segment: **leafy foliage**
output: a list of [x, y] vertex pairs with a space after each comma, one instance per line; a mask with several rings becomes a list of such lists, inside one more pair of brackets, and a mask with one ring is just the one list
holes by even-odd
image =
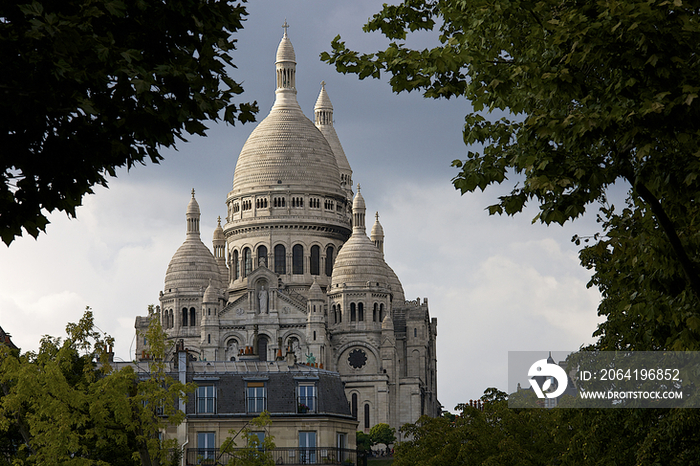
[[[565, 466], [592, 465], [694, 465], [700, 464], [700, 446], [698, 428], [700, 416], [695, 409], [511, 409], [503, 397], [494, 397], [495, 389], [485, 391], [483, 411], [464, 403], [456, 407], [459, 413], [453, 422], [447, 417], [431, 418], [424, 415], [414, 424], [406, 424], [401, 430], [407, 440], [396, 445], [394, 466], [440, 465], [490, 466], [497, 465], [561, 465]], [[509, 396], [521, 395], [529, 389]]]
[[[44, 336], [38, 353], [14, 354], [0, 344], [0, 383], [3, 393], [0, 403], [0, 437], [6, 438], [19, 431], [22, 440], [13, 439], [11, 455], [13, 464], [23, 465], [42, 464], [99, 464], [132, 465], [171, 464], [169, 449], [175, 447], [175, 442], [162, 442], [158, 437], [159, 430], [181, 422], [184, 414], [177, 410], [176, 399], [185, 395], [189, 388], [167, 377], [159, 366], [153, 365], [150, 378], [140, 381], [138, 374], [130, 367], [117, 371], [109, 365], [108, 350], [113, 341], [95, 329], [89, 308], [78, 324], [68, 324], [66, 340]], [[158, 339], [164, 340], [157, 320], [153, 319], [149, 336], [156, 349]]]
[[367, 434], [361, 431], [356, 431], [356, 449], [360, 452], [369, 452], [373, 444], [371, 437]]
[[[644, 0], [585, 2], [550, 0], [408, 0], [398, 5], [387, 5], [365, 25], [364, 31], [379, 31], [392, 41], [385, 50], [365, 55], [349, 50], [339, 36], [332, 41], [332, 52], [321, 56], [341, 72], [377, 78], [385, 71], [394, 92], [419, 90], [428, 98], [466, 97], [474, 108], [465, 118], [464, 141], [469, 147], [466, 160], [457, 160], [452, 164], [460, 170], [452, 182], [463, 194], [513, 179], [512, 191], [487, 208], [491, 214], [516, 214], [530, 201], [539, 205], [536, 221], [561, 224], [582, 215], [591, 204], [604, 206], [600, 221], [605, 233], [582, 252], [582, 262], [597, 271], [591, 284], [599, 286], [605, 298], [599, 309], [609, 320], [599, 331], [605, 348], [622, 347], [633, 349], [697, 349], [700, 341], [700, 278], [698, 274], [700, 178], [700, 111], [697, 48], [700, 37], [700, 19], [697, 0]], [[403, 42], [412, 31], [437, 31], [437, 46], [422, 50], [411, 50]], [[627, 206], [620, 212], [606, 202], [614, 185], [628, 189]]]
[[[274, 437], [269, 435], [268, 429], [271, 424], [271, 420], [269, 412], [263, 411], [260, 415], [245, 424], [243, 428], [237, 432], [234, 430], [228, 431], [232, 436], [227, 438], [222, 445], [221, 450], [221, 455], [229, 455], [232, 457], [226, 464], [230, 466], [275, 466], [275, 461], [273, 455], [273, 451], [275, 448]], [[245, 447], [236, 448], [235, 440], [241, 434], [245, 443]], [[256, 432], [265, 431], [265, 435], [262, 443]]]
[[396, 441], [395, 432], [395, 428], [391, 427], [385, 423], [378, 423], [371, 427], [369, 435], [373, 445], [384, 444], [388, 449], [388, 446]]
[[224, 0], [175, 0], [163, 2], [136, 0], [27, 0], [0, 4], [0, 62], [3, 66], [0, 82], [0, 178], [0, 236], [8, 246], [24, 230], [35, 238], [47, 225], [46, 213], [58, 210], [73, 216], [84, 195], [91, 193], [94, 184], [107, 185], [107, 176], [115, 176], [115, 168], [162, 160], [159, 148], [173, 146], [189, 134], [206, 135], [204, 120], [218, 120], [223, 110], [223, 119], [229, 123], [253, 121], [257, 103], [233, 104], [232, 99], [243, 92], [241, 85], [229, 76], [235, 42], [230, 35], [241, 29], [246, 10], [242, 4]]

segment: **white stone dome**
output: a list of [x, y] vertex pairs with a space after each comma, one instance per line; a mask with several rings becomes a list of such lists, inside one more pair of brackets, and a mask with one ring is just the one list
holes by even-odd
[[207, 287], [210, 279], [215, 286], [220, 286], [219, 274], [219, 268], [212, 254], [199, 238], [188, 237], [173, 256], [168, 266], [165, 278], [165, 291], [167, 292], [176, 288], [180, 291], [188, 290], [193, 291], [200, 290]]
[[165, 277], [165, 292], [175, 291], [176, 287], [180, 291], [200, 291], [208, 286], [210, 282], [217, 288], [221, 288], [219, 268], [213, 255], [201, 240], [199, 230], [200, 208], [195, 198], [193, 189], [191, 199], [186, 209], [187, 227], [186, 241], [181, 245], [172, 257], [167, 269]]
[[386, 289], [389, 284], [389, 278], [387, 274], [387, 268], [380, 252], [365, 234], [358, 234], [355, 230], [352, 235], [339, 251], [334, 263], [331, 281], [331, 288], [334, 292], [337, 287], [348, 286], [366, 286], [369, 281], [371, 287], [379, 286]]
[[362, 287], [366, 286], [388, 288], [389, 284], [389, 278], [387, 272], [388, 267], [385, 262], [381, 252], [366, 234], [364, 219], [365, 215], [365, 203], [358, 184], [358, 190], [353, 202], [353, 232], [351, 236], [339, 251], [334, 264], [331, 282], [332, 292], [338, 287], [347, 286], [351, 287], [355, 286]]
[[341, 186], [340, 173], [335, 154], [323, 134], [303, 113], [296, 99], [295, 76], [296, 67], [293, 48], [285, 30], [285, 34], [278, 47], [276, 65], [277, 79], [276, 100], [269, 114], [253, 131], [244, 145], [236, 163], [232, 194], [236, 195], [279, 188], [294, 188], [319, 190], [333, 196], [344, 196]]
[[233, 183], [233, 194], [240, 194], [277, 187], [310, 187], [336, 194], [342, 193], [340, 185], [340, 176], [335, 156], [323, 135], [303, 113], [300, 108], [285, 107], [274, 109], [254, 130], [243, 147], [237, 161]]

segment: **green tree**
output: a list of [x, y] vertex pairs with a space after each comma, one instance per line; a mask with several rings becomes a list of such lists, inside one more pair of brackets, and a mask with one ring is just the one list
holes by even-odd
[[370, 430], [369, 435], [373, 445], [382, 444], [387, 448], [396, 441], [395, 432], [396, 432], [395, 428], [391, 427], [385, 423], [378, 423], [373, 426]]
[[[233, 429], [228, 432], [232, 435], [226, 439], [222, 445], [220, 451], [221, 456], [230, 458], [225, 464], [232, 466], [275, 466], [275, 461], [273, 455], [273, 451], [275, 448], [274, 437], [269, 435], [269, 427], [272, 422], [268, 411], [263, 411], [260, 415], [247, 423], [237, 432]], [[241, 435], [246, 446], [238, 448], [236, 446], [236, 439]], [[262, 442], [256, 432], [262, 431], [266, 432]]]
[[[321, 56], [343, 73], [356, 73], [362, 79], [387, 73], [394, 92], [419, 90], [428, 98], [466, 97], [474, 108], [466, 117], [463, 137], [469, 148], [466, 159], [453, 162], [459, 171], [452, 182], [463, 194], [511, 180], [513, 190], [488, 208], [491, 214], [516, 214], [531, 200], [539, 205], [538, 221], [559, 224], [582, 215], [591, 204], [606, 203], [613, 185], [627, 188], [628, 204], [623, 213], [608, 205], [602, 213], [603, 236], [593, 238], [598, 244], [584, 253], [584, 263], [599, 270], [591, 284], [602, 286], [606, 298], [599, 309], [612, 323], [600, 332], [632, 326], [625, 345], [696, 350], [700, 341], [700, 279], [698, 275], [700, 164], [700, 109], [697, 50], [700, 26], [696, 0], [579, 2], [554, 0], [475, 0], [471, 1], [409, 0], [397, 5], [387, 5], [365, 25], [365, 31], [381, 31], [391, 42], [385, 50], [364, 55], [351, 50], [336, 36], [330, 52]], [[403, 42], [412, 31], [435, 31], [436, 47], [412, 51]], [[657, 335], [648, 335], [647, 323], [661, 320]], [[629, 273], [622, 277], [611, 277], [616, 263]], [[634, 224], [639, 237], [621, 229]], [[633, 270], [638, 263], [645, 272]], [[618, 314], [631, 306], [633, 312]]]
[[4, 69], [0, 76], [0, 180], [0, 237], [8, 245], [24, 230], [35, 238], [48, 222], [46, 213], [58, 210], [73, 216], [84, 195], [91, 193], [94, 184], [107, 185], [107, 176], [115, 176], [115, 168], [162, 160], [159, 149], [173, 146], [188, 135], [206, 135], [205, 120], [225, 119], [228, 123], [253, 121], [257, 103], [233, 103], [233, 98], [244, 91], [241, 85], [230, 77], [235, 40], [230, 36], [241, 29], [247, 11], [242, 3], [228, 0], [170, 0], [166, 2], [151, 2], [140, 0], [25, 0], [0, 3], [0, 61]]
[[17, 432], [21, 433], [21, 442], [15, 442], [11, 454], [13, 464], [22, 465], [45, 464], [67, 464], [162, 465], [174, 463], [169, 450], [176, 447], [176, 441], [160, 441], [158, 434], [164, 427], [180, 423], [185, 415], [177, 409], [177, 400], [191, 389], [166, 377], [162, 366], [164, 338], [158, 322], [154, 318], [148, 335], [156, 362], [151, 366], [150, 378], [142, 380], [130, 366], [116, 371], [109, 364], [108, 349], [113, 343], [111, 337], [105, 337], [94, 327], [92, 313], [88, 309], [78, 324], [68, 324], [66, 340], [45, 336], [37, 353], [14, 354], [4, 346], [0, 346], [0, 383], [3, 393], [0, 403], [0, 436], [7, 436]]
[[361, 431], [356, 431], [356, 448], [358, 452], [367, 452], [371, 451], [371, 448], [373, 444], [372, 441], [371, 436]]
[[493, 388], [487, 390], [482, 398], [483, 410], [463, 403], [455, 407], [459, 413], [453, 422], [447, 417], [431, 418], [423, 415], [415, 424], [406, 424], [400, 430], [408, 440], [398, 443], [395, 450], [394, 466], [485, 465], [514, 465], [557, 464], [558, 459], [565, 450], [571, 435], [571, 430], [562, 426], [560, 422], [561, 411], [540, 409], [508, 409], [507, 398], [504, 393]]

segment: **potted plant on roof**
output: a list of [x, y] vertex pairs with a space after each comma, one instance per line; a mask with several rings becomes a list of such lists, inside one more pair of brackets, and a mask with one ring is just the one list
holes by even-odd
[[298, 413], [308, 413], [309, 409], [310, 408], [306, 405], [302, 403], [298, 403]]

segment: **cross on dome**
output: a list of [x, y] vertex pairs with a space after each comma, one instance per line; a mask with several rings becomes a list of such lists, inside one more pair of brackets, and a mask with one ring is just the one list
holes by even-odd
[[285, 17], [285, 21], [282, 27], [283, 27], [284, 31], [284, 37], [287, 37], [287, 30], [289, 26]]

